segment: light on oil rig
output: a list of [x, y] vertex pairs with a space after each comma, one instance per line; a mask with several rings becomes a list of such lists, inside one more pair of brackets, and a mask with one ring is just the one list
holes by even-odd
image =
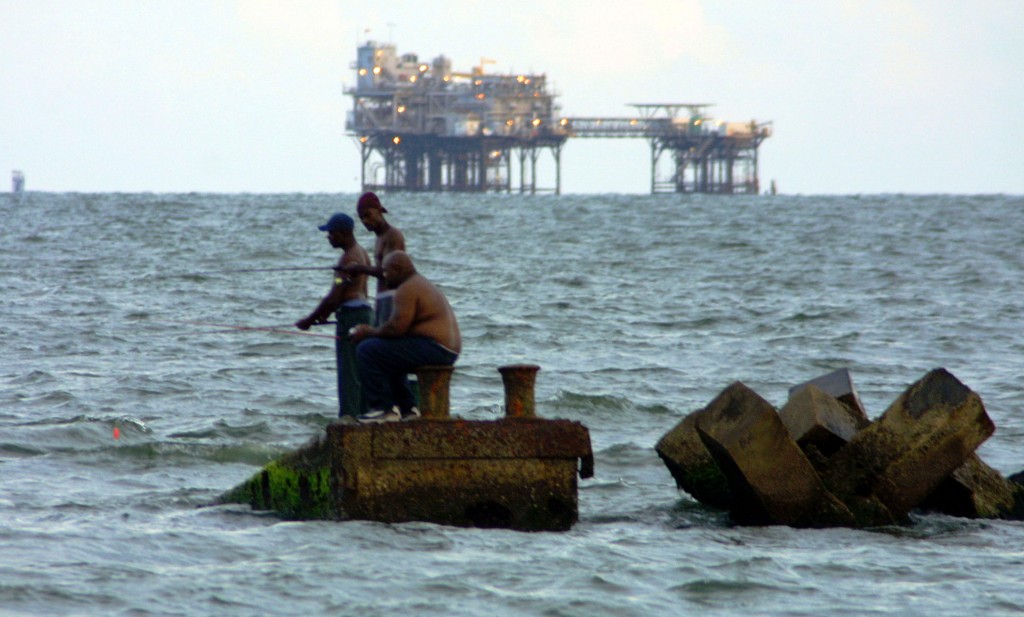
[[633, 126], [637, 125], [638, 121], [635, 119], [631, 119], [630, 121], [630, 125]]
[[487, 96], [483, 93], [479, 93], [474, 97], [477, 98], [479, 100], [484, 100], [486, 97]]
[[541, 119], [539, 118], [534, 118], [531, 123], [535, 127], [539, 126], [541, 123]]
[[392, 140], [395, 145], [397, 145], [401, 142], [401, 138], [399, 136], [395, 136]]
[[418, 68], [421, 73], [423, 73], [427, 71], [429, 67], [425, 64], [420, 64]]
[[404, 113], [406, 110], [406, 106], [404, 105], [399, 105], [396, 110], [398, 114], [399, 113]]
[[490, 157], [493, 158], [500, 158], [502, 154], [500, 150], [495, 150], [490, 153]]
[[506, 125], [510, 127], [514, 125], [514, 119], [509, 119], [506, 121]]
[[359, 139], [360, 142], [365, 144], [368, 140], [368, 137], [366, 136], [360, 136]]
[[411, 75], [409, 78], [410, 83], [414, 83], [417, 81], [418, 77], [417, 75]]
[[567, 118], [562, 118], [560, 121], [560, 125], [563, 126], [567, 126], [569, 122]]
[[379, 66], [375, 66], [372, 70], [372, 71], [374, 75], [378, 75], [382, 72], [382, 68]]
[[366, 68], [360, 68], [358, 71], [359, 76], [363, 76], [367, 75], [368, 72]]

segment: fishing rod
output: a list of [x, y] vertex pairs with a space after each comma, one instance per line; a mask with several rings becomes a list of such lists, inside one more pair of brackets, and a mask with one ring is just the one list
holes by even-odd
[[242, 273], [269, 272], [304, 271], [339, 270], [339, 266], [317, 266], [313, 267], [288, 267], [256, 268], [232, 269], [215, 270], [199, 271], [186, 274], [187, 276], [217, 274]]
[[[223, 331], [260, 331], [294, 335], [328, 338], [339, 340], [345, 338], [328, 334], [314, 333], [289, 329], [283, 329], [290, 326], [295, 327], [290, 324], [279, 326], [242, 326], [231, 324], [195, 321], [173, 320], [162, 320], [166, 323], [223, 328]], [[337, 324], [337, 322], [331, 321], [326, 322], [316, 323], [313, 326]]]

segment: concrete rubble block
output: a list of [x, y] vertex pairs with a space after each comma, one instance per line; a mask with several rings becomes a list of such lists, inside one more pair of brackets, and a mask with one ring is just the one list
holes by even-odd
[[917, 507], [922, 510], [937, 512], [967, 518], [1005, 518], [1017, 520], [1024, 519], [1024, 488], [985, 463], [977, 454], [972, 454], [963, 465], [959, 467], [948, 477]]
[[698, 417], [695, 428], [702, 441], [726, 477], [734, 498], [730, 511], [733, 519], [742, 524], [781, 524], [796, 527], [826, 527], [854, 524], [853, 516], [843, 504], [826, 490], [811, 464], [787, 432], [774, 407], [741, 382], [734, 382], [709, 404]]
[[870, 421], [853, 383], [849, 370], [844, 367], [835, 371], [818, 377], [806, 382], [791, 387], [789, 391], [789, 397], [793, 398], [800, 390], [807, 386], [812, 385], [835, 398], [850, 409], [852, 417], [856, 419], [858, 430], [868, 425]]
[[701, 440], [695, 428], [698, 417], [703, 411], [696, 411], [688, 415], [662, 437], [656, 445], [655, 449], [675, 480], [678, 488], [684, 491], [703, 504], [720, 509], [728, 509], [732, 503], [732, 494], [725, 476]]
[[994, 432], [994, 426], [987, 414], [979, 396], [944, 369], [935, 369], [911, 386], [873, 423], [856, 434], [853, 439], [829, 458], [822, 477], [830, 491], [841, 498], [858, 516], [861, 524], [871, 525], [905, 521], [910, 511], [923, 501], [947, 477], [967, 461], [976, 448]]
[[851, 408], [812, 384], [807, 384], [795, 391], [779, 412], [779, 416], [791, 437], [801, 448], [816, 467], [820, 466], [822, 459], [827, 458], [853, 438], [857, 431], [867, 424], [866, 419]]

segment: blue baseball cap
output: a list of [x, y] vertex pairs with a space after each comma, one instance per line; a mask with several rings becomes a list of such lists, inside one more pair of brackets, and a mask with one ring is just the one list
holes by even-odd
[[354, 230], [354, 220], [349, 216], [343, 213], [336, 213], [332, 216], [331, 216], [327, 223], [318, 227], [320, 231], [332, 232], [339, 230]]

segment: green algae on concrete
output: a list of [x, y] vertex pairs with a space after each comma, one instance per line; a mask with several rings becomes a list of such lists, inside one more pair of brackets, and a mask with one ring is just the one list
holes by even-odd
[[689, 414], [661, 438], [654, 448], [674, 478], [678, 488], [686, 492], [702, 503], [718, 508], [728, 509], [734, 500], [726, 478], [696, 432], [696, 423], [703, 410], [698, 410]]
[[973, 454], [917, 507], [922, 510], [939, 512], [966, 518], [1003, 518], [1020, 520], [1024, 515], [1024, 487], [1008, 479]]
[[296, 451], [266, 465], [262, 470], [240, 485], [220, 496], [216, 503], [222, 504], [233, 503], [249, 504], [253, 509], [275, 511], [285, 518], [297, 520], [332, 519], [337, 518], [331, 482], [330, 454], [324, 437], [317, 437]]

